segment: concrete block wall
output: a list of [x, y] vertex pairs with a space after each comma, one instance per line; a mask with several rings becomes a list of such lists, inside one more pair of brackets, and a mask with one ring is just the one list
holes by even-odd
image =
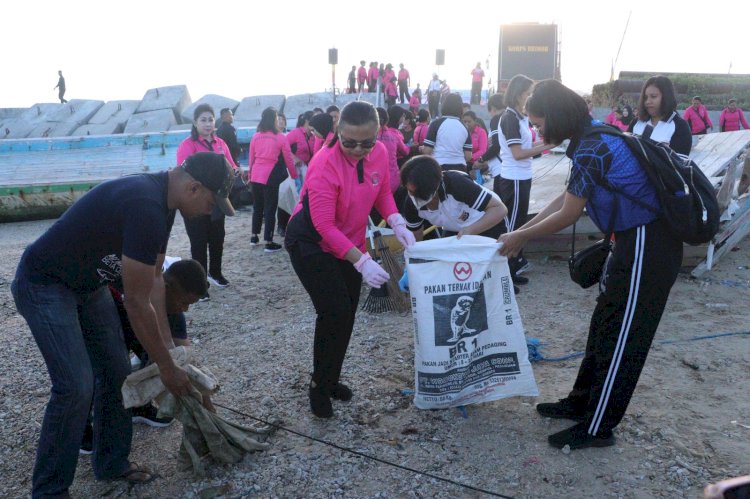
[[202, 97], [185, 108], [181, 113], [182, 123], [188, 124], [193, 122], [193, 115], [194, 111], [199, 105], [208, 104], [213, 108], [217, 124], [217, 128], [220, 118], [220, 109], [227, 108], [231, 109], [233, 113], [240, 103], [240, 102], [230, 98], [214, 94], [209, 94]]
[[168, 109], [172, 110], [175, 116], [175, 121], [180, 122], [182, 113], [188, 105], [192, 102], [186, 85], [175, 85], [150, 89], [146, 92], [135, 113], [142, 113], [159, 110]]
[[118, 123], [124, 127], [131, 115], [134, 114], [141, 101], [133, 100], [115, 100], [106, 102], [88, 122], [88, 124], [99, 125], [111, 122]]
[[0, 139], [19, 139], [28, 137], [32, 130], [34, 129], [35, 125], [27, 121], [20, 118], [4, 118], [0, 120]]
[[287, 117], [295, 120], [298, 115], [308, 110], [311, 110], [316, 107], [320, 107], [324, 110], [333, 103], [333, 97], [331, 93], [313, 93], [309, 94], [302, 94], [287, 97], [284, 107], [284, 113]]
[[125, 126], [124, 133], [164, 132], [170, 129], [170, 127], [177, 124], [177, 121], [173, 109], [169, 108], [133, 114]]
[[254, 127], [260, 122], [262, 111], [268, 107], [274, 107], [278, 110], [285, 113], [286, 104], [284, 95], [262, 95], [256, 96], [245, 97], [239, 104], [234, 112], [234, 126], [238, 128], [243, 127]]

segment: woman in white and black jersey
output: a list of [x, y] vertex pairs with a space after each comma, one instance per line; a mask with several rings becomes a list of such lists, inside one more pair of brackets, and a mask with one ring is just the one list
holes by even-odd
[[405, 218], [409, 229], [414, 232], [417, 240], [422, 240], [421, 229], [425, 220], [443, 229], [443, 236], [481, 235], [487, 237], [498, 238], [502, 232], [502, 219], [508, 211], [495, 193], [473, 181], [466, 172], [444, 171], [434, 159], [428, 156], [421, 155], [408, 160], [401, 169], [401, 185], [408, 191], [408, 198], [404, 200], [401, 212]]
[[628, 130], [637, 136], [651, 139], [657, 142], [666, 143], [674, 151], [681, 154], [688, 155], [692, 147], [692, 137], [690, 127], [687, 123], [676, 111], [677, 103], [672, 82], [668, 77], [659, 75], [649, 78], [643, 85], [637, 109], [637, 119], [631, 122]]
[[[524, 106], [531, 92], [533, 81], [525, 75], [516, 75], [510, 81], [505, 96], [506, 109], [501, 118], [497, 136], [500, 144], [500, 179], [496, 180], [497, 192], [509, 211], [505, 219], [506, 228], [509, 233], [525, 223], [528, 214], [529, 200], [532, 177], [532, 158], [550, 147], [540, 140], [534, 144], [528, 118], [524, 113]], [[527, 284], [528, 278], [518, 275], [528, 269], [529, 264], [522, 253], [513, 258], [509, 258], [509, 265], [514, 284]]]
[[472, 146], [471, 134], [461, 120], [463, 109], [461, 97], [457, 94], [449, 94], [444, 101], [442, 109], [442, 116], [432, 121], [429, 126], [426, 137], [423, 143], [423, 150], [424, 154], [434, 157], [443, 170], [455, 170], [468, 172], [467, 162], [471, 160]]

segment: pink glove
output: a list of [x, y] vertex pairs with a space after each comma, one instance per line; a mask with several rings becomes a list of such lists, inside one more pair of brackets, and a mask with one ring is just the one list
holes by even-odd
[[389, 274], [376, 262], [371, 257], [366, 251], [354, 265], [355, 269], [362, 274], [364, 281], [370, 286], [374, 288], [378, 288], [390, 278]]
[[406, 227], [406, 222], [402, 215], [398, 213], [395, 213], [388, 217], [387, 221], [393, 230], [397, 239], [402, 245], [405, 248], [409, 248], [416, 243], [415, 235]]

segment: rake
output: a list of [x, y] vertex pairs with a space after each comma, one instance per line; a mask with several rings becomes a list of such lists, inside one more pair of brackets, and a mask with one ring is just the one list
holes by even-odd
[[406, 295], [399, 290], [398, 281], [404, 270], [391, 252], [380, 231], [374, 230], [372, 234], [374, 242], [373, 247], [376, 253], [380, 258], [381, 264], [384, 270], [389, 274], [390, 278], [379, 288], [371, 288], [369, 295], [365, 300], [362, 306], [362, 310], [372, 313], [395, 312], [405, 312], [409, 310], [410, 304]]

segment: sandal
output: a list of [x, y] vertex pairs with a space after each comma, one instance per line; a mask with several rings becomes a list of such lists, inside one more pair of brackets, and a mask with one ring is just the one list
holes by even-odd
[[138, 465], [137, 463], [131, 462], [128, 469], [116, 478], [114, 479], [126, 482], [133, 485], [140, 484], [145, 484], [149, 483], [155, 479], [157, 475], [146, 468]]

